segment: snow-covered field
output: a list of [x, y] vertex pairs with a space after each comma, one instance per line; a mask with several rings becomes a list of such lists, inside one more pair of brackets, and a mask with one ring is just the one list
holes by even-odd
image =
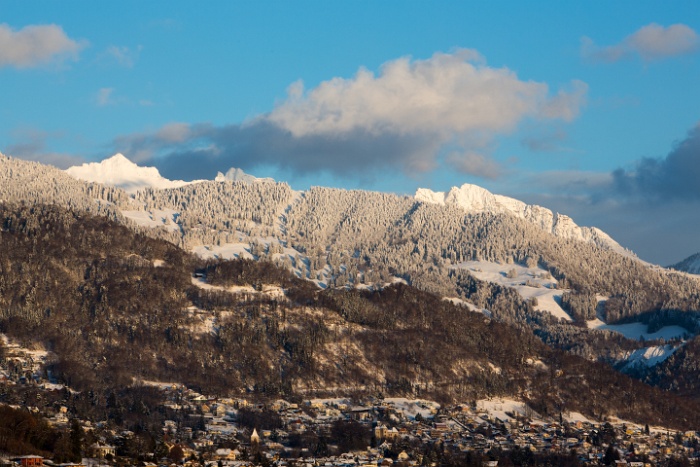
[[595, 424], [599, 422], [593, 420], [578, 412], [569, 412], [562, 414], [564, 419], [565, 420], [570, 423], [581, 422], [587, 423], [591, 423]]
[[130, 211], [124, 210], [120, 212], [127, 218], [131, 220], [138, 226], [150, 228], [164, 227], [168, 230], [176, 232], [180, 230], [180, 227], [177, 223], [178, 212], [171, 209], [163, 209], [165, 210], [141, 211]]
[[233, 293], [263, 294], [273, 298], [284, 297], [284, 289], [278, 286], [267, 284], [263, 284], [260, 291], [257, 290], [251, 286], [237, 286], [225, 287], [208, 284], [203, 277], [192, 277], [190, 282], [194, 285], [205, 290], [214, 290], [227, 291]]
[[653, 333], [649, 333], [646, 324], [638, 322], [634, 323], [608, 325], [599, 319], [593, 320], [587, 322], [588, 327], [592, 329], [607, 330], [619, 333], [630, 339], [637, 340], [641, 337], [645, 340], [663, 339], [668, 340], [676, 338], [681, 338], [689, 332], [686, 329], [679, 326], [666, 326]]
[[385, 398], [383, 402], [392, 407], [397, 411], [400, 412], [408, 419], [414, 419], [419, 412], [424, 419], [430, 418], [440, 409], [440, 404], [432, 401], [424, 400], [411, 400], [404, 398]]
[[506, 413], [521, 416], [526, 416], [537, 419], [541, 418], [538, 414], [534, 413], [525, 403], [507, 398], [496, 398], [498, 399], [481, 400], [477, 401], [477, 410], [485, 412], [492, 418], [499, 419], [503, 421], [509, 421], [514, 418]]
[[[513, 288], [525, 299], [537, 298], [537, 305], [533, 307], [537, 310], [549, 312], [556, 317], [569, 321], [573, 319], [560, 306], [563, 290], [555, 289], [556, 281], [546, 270], [538, 267], [529, 268], [518, 264], [504, 264], [482, 261], [468, 261], [452, 266], [456, 269], [463, 269], [467, 270], [478, 279]], [[513, 274], [509, 274], [512, 270]]]
[[650, 367], [654, 366], [662, 362], [672, 355], [679, 347], [670, 345], [664, 345], [660, 346], [653, 346], [647, 347], [630, 352], [626, 354], [624, 359], [628, 361], [624, 368], [630, 368], [639, 365]]
[[214, 245], [206, 245], [198, 246], [192, 249], [192, 252], [204, 259], [235, 259], [239, 258], [246, 259], [252, 259], [254, 258], [250, 251], [251, 247], [249, 243], [227, 243], [218, 246]]

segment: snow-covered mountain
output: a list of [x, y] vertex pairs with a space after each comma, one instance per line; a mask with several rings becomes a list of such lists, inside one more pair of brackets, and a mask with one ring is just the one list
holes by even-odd
[[[577, 226], [569, 217], [468, 184], [442, 193], [421, 189], [412, 197], [377, 192], [314, 187], [299, 193], [285, 183], [249, 183], [259, 180], [234, 169], [212, 181], [201, 181], [195, 185], [167, 180], [154, 168], [141, 168], [119, 155], [97, 164], [89, 164], [65, 171], [0, 155], [0, 200], [62, 205], [119, 220], [153, 237], [167, 240], [206, 258], [243, 258], [268, 260], [324, 288], [353, 287], [379, 287], [400, 280], [451, 299], [462, 300], [471, 295], [470, 277], [515, 290], [518, 300], [525, 300], [534, 310], [550, 313], [560, 320], [588, 319], [588, 309], [574, 313], [562, 307], [564, 287], [585, 292], [579, 308], [595, 302], [605, 323], [631, 317], [656, 307], [658, 290], [665, 290], [683, 310], [698, 310], [698, 282], [691, 276], [651, 267], [626, 252], [601, 230]], [[588, 357], [604, 354], [617, 361], [624, 356], [615, 349], [596, 350], [595, 342], [580, 353]], [[503, 312], [498, 319], [519, 320], [522, 303]], [[494, 312], [492, 306], [480, 298], [471, 305]], [[90, 185], [67, 174], [104, 183], [112, 186]], [[131, 195], [113, 185], [120, 183], [132, 189]], [[167, 189], [135, 190], [137, 186]], [[610, 308], [606, 297], [615, 297]], [[688, 332], [697, 333], [694, 324]]]
[[[456, 205], [470, 212], [487, 212], [497, 214], [506, 213], [527, 221], [546, 232], [562, 238], [584, 241], [626, 255], [632, 254], [604, 232], [594, 227], [580, 227], [570, 217], [536, 205], [529, 205], [516, 199], [492, 193], [481, 187], [470, 184], [465, 184], [460, 187], [453, 187], [447, 192], [437, 192], [427, 189], [418, 189], [415, 195], [416, 200], [428, 203], [443, 205]], [[121, 154], [117, 154], [98, 163], [88, 163], [67, 169], [66, 173], [80, 180], [99, 183], [124, 189], [127, 193], [134, 193], [144, 188], [164, 189], [181, 187], [206, 180], [198, 180], [189, 182], [164, 178], [155, 167], [140, 167]], [[225, 174], [219, 171], [214, 180], [218, 182], [228, 181], [259, 182], [275, 182], [269, 178], [260, 178], [247, 174], [239, 168], [231, 168]]]
[[195, 182], [187, 182], [179, 180], [169, 180], [161, 176], [157, 168], [153, 167], [141, 167], [127, 159], [124, 155], [118, 153], [113, 156], [100, 162], [87, 163], [66, 169], [66, 173], [80, 180], [99, 183], [124, 189], [127, 192], [132, 193], [147, 187], [160, 189], [180, 187]]
[[[162, 176], [156, 167], [142, 167], [132, 162], [121, 153], [117, 154], [100, 162], [87, 163], [65, 169], [66, 173], [79, 180], [98, 183], [122, 189], [129, 193], [133, 193], [144, 188], [164, 189], [177, 188], [191, 184], [203, 182], [207, 180], [184, 181], [180, 180], [170, 180]], [[258, 178], [248, 174], [237, 168], [231, 168], [224, 174], [219, 172], [214, 181], [241, 181], [245, 182], [268, 181], [275, 181], [269, 178]]]
[[238, 168], [231, 168], [224, 174], [218, 171], [215, 181], [219, 182], [226, 181], [240, 181], [249, 183], [254, 182], [274, 182], [273, 178], [259, 178], [249, 174], [245, 173], [242, 169]]
[[420, 201], [443, 205], [455, 205], [461, 207], [470, 212], [508, 213], [525, 220], [533, 224], [541, 229], [558, 237], [583, 241], [624, 254], [629, 256], [630, 252], [620, 245], [606, 233], [594, 227], [580, 227], [568, 216], [557, 213], [538, 205], [529, 205], [516, 199], [500, 195], [494, 194], [483, 188], [472, 184], [465, 184], [460, 187], [453, 187], [447, 192], [437, 192], [427, 189], [418, 189], [414, 197]]
[[686, 272], [692, 274], [696, 274], [700, 275], [700, 253], [696, 253], [676, 264], [669, 266], [670, 269], [674, 269], [678, 271]]

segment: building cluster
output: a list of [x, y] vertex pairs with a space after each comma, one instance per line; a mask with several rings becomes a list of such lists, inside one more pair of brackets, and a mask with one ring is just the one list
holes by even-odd
[[[394, 465], [406, 466], [439, 464], [440, 454], [479, 453], [491, 465], [497, 465], [497, 458], [517, 450], [538, 455], [563, 454], [575, 456], [581, 465], [612, 464], [638, 466], [666, 465], [670, 459], [682, 459], [700, 464], [700, 439], [696, 431], [680, 432], [655, 429], [614, 420], [602, 423], [560, 417], [557, 421], [545, 421], [533, 414], [500, 410], [492, 411], [482, 406], [469, 404], [443, 407], [432, 401], [392, 398], [370, 398], [361, 403], [340, 398], [299, 401], [273, 400], [255, 403], [250, 400], [205, 396], [180, 385], [160, 385], [164, 395], [162, 413], [168, 414], [155, 438], [158, 444], [154, 449], [132, 432], [118, 430], [108, 422], [79, 421], [84, 431], [91, 433], [93, 442], [83, 447], [83, 464], [56, 464], [40, 456], [13, 456], [0, 453], [0, 467], [14, 467], [122, 465], [183, 465], [187, 467], [231, 467], [261, 465], [292, 466], [357, 466], [376, 467]], [[28, 354], [24, 349], [9, 347], [0, 372], [0, 383], [52, 386], [38, 375], [45, 353]], [[336, 429], [344, 423], [360, 427], [365, 435], [364, 444], [345, 451]], [[55, 427], [67, 430], [75, 417], [66, 406], [44, 408], [41, 414]], [[38, 413], [39, 408], [27, 408]], [[244, 421], [242, 413], [249, 415]]]
[[[559, 454], [575, 456], [581, 465], [611, 465], [649, 466], [665, 465], [672, 459], [700, 460], [700, 443], [697, 432], [671, 432], [614, 421], [595, 423], [587, 421], [544, 421], [514, 413], [492, 412], [469, 405], [442, 407], [431, 401], [400, 399], [370, 399], [361, 404], [344, 399], [313, 399], [296, 403], [278, 399], [257, 404], [244, 399], [206, 397], [181, 386], [163, 387], [166, 397], [163, 406], [172, 417], [162, 422], [159, 445], [153, 452], [140, 452], [138, 458], [125, 456], [125, 446], [133, 443], [134, 433], [110, 429], [109, 424], [82, 422], [85, 430], [95, 432], [97, 441], [84, 449], [86, 457], [81, 465], [182, 465], [186, 467], [293, 466], [390, 466], [439, 465], [440, 455], [474, 453], [480, 455], [488, 465], [497, 465], [500, 457], [516, 450], [541, 455]], [[364, 444], [345, 451], [334, 430], [349, 425], [361, 427]], [[51, 461], [34, 456], [0, 458], [0, 465], [27, 467], [53, 465]], [[64, 407], [49, 419], [56, 425], [66, 424], [70, 416]], [[259, 421], [259, 426], [251, 426], [250, 420]], [[247, 424], [242, 421], [243, 412], [248, 416]], [[270, 422], [263, 415], [275, 417]]]

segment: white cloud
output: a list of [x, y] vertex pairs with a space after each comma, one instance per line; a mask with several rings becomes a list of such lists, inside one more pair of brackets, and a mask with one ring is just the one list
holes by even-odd
[[524, 122], [530, 120], [535, 128], [545, 127], [553, 121], [568, 122], [577, 116], [585, 100], [588, 86], [576, 80], [559, 92], [551, 92], [547, 83], [521, 80], [510, 69], [489, 67], [475, 50], [459, 50], [449, 54], [437, 53], [425, 60], [414, 60], [404, 57], [385, 63], [377, 74], [362, 68], [351, 78], [332, 78], [307, 91], [301, 82], [290, 84], [287, 97], [271, 111], [241, 124], [218, 126], [202, 123], [195, 125], [173, 124], [145, 134], [125, 135], [115, 140], [115, 149], [129, 155], [134, 160], [151, 160], [169, 177], [206, 177], [212, 172], [233, 167], [248, 169], [260, 165], [275, 166], [301, 173], [326, 172], [345, 177], [375, 176], [381, 170], [396, 170], [414, 176], [444, 167], [485, 178], [496, 178], [506, 171], [491, 155], [501, 136], [511, 133]]
[[287, 100], [278, 106], [265, 118], [297, 136], [347, 133], [358, 130], [376, 134], [388, 132], [401, 134], [414, 132], [440, 134], [484, 133], [492, 136], [511, 131], [526, 117], [570, 120], [577, 115], [586, 91], [585, 83], [575, 82], [573, 92], [563, 92], [551, 99], [547, 83], [520, 80], [510, 69], [487, 67], [477, 51], [462, 49], [451, 54], [437, 53], [427, 60], [412, 60], [405, 57], [385, 63], [377, 75], [363, 68], [351, 79], [336, 78], [322, 83], [314, 89], [304, 92], [300, 82], [290, 86]]
[[700, 38], [694, 30], [685, 24], [676, 24], [666, 27], [652, 23], [641, 28], [625, 38], [618, 44], [602, 47], [596, 46], [590, 38], [584, 37], [581, 41], [582, 45], [581, 50], [583, 56], [595, 61], [608, 62], [616, 62], [631, 57], [638, 56], [646, 61], [652, 61], [670, 57], [694, 53], [700, 45]]
[[56, 60], [72, 59], [76, 60], [81, 49], [87, 44], [83, 41], [76, 41], [68, 37], [60, 26], [54, 25], [31, 25], [15, 31], [8, 24], [0, 24], [0, 67], [9, 66], [20, 68], [33, 67]]
[[96, 97], [96, 101], [98, 106], [105, 106], [110, 105], [114, 103], [112, 96], [114, 92], [114, 88], [110, 87], [100, 88]]
[[140, 45], [133, 49], [125, 46], [110, 46], [106, 51], [103, 56], [108, 58], [123, 67], [132, 68], [138, 59], [141, 51], [143, 47]]

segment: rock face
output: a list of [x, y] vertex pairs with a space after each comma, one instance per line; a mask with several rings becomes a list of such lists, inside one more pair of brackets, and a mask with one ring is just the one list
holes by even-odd
[[527, 221], [547, 232], [561, 238], [574, 239], [588, 242], [627, 255], [631, 254], [604, 232], [594, 227], [580, 227], [568, 216], [557, 213], [538, 205], [530, 205], [513, 198], [494, 194], [483, 188], [472, 184], [465, 184], [460, 187], [452, 187], [449, 192], [434, 192], [428, 189], [418, 189], [415, 195], [416, 200], [428, 203], [459, 206], [469, 212], [507, 213]]

